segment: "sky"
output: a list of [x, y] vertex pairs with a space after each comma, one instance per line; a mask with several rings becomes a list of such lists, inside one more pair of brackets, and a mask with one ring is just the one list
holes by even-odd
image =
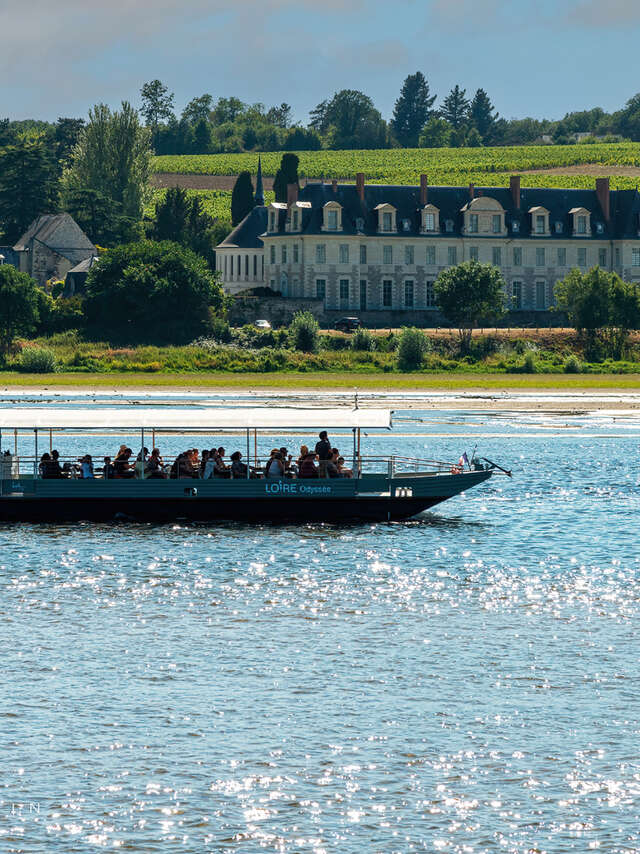
[[640, 2], [633, 0], [354, 0], [123, 0], [0, 0], [0, 117], [54, 119], [60, 116], [85, 116], [93, 103], [104, 102], [115, 108], [124, 99], [139, 107], [141, 84], [158, 77], [174, 94], [178, 113], [191, 98], [207, 92], [215, 97], [235, 96], [248, 103], [291, 104], [296, 121], [307, 123], [309, 109], [342, 88], [358, 89], [369, 95], [385, 118], [389, 118], [405, 76], [422, 70], [439, 102], [457, 82], [470, 93], [484, 87], [502, 117], [561, 118], [566, 112], [599, 106], [611, 112], [640, 90]]

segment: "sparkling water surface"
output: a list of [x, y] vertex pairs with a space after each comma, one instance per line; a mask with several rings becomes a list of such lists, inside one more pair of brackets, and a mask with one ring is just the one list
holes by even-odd
[[[640, 608], [639, 501], [640, 420], [632, 417], [491, 413], [402, 413], [422, 421], [398, 421], [392, 433], [368, 437], [367, 452], [454, 459], [478, 443], [480, 454], [514, 469], [513, 480], [498, 477], [408, 523], [332, 526], [0, 525], [0, 640], [2, 651], [0, 786], [0, 851], [5, 852], [281, 852], [534, 852], [640, 852], [640, 729], [638, 620]], [[115, 453], [120, 439], [56, 439], [61, 452]], [[188, 443], [171, 436], [160, 443], [167, 454]], [[312, 437], [286, 437], [291, 449]]]

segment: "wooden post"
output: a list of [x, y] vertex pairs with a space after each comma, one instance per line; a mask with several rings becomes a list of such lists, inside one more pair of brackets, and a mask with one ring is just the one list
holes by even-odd
[[52, 430], [50, 427], [49, 433], [49, 437], [50, 453], [51, 453], [53, 449], [52, 446]]

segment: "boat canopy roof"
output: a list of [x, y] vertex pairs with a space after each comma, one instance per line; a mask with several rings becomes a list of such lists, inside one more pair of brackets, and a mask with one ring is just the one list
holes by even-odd
[[162, 408], [148, 408], [136, 406], [112, 408], [94, 407], [85, 409], [36, 407], [8, 408], [0, 409], [0, 429], [93, 430], [148, 430], [211, 431], [217, 429], [247, 429], [274, 430], [287, 429], [390, 428], [392, 421], [391, 410], [372, 409], [330, 408], [233, 408], [196, 407], [184, 408], [169, 406]]

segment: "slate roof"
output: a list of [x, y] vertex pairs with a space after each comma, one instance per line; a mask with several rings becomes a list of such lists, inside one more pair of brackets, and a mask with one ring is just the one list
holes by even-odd
[[96, 249], [87, 236], [68, 213], [59, 214], [44, 214], [33, 221], [27, 230], [13, 247], [16, 252], [30, 250], [32, 242], [37, 241], [66, 258], [73, 263], [77, 263], [86, 258], [88, 252], [95, 255]]
[[18, 268], [19, 264], [19, 256], [12, 247], [6, 246], [0, 246], [0, 253], [4, 258], [4, 263], [12, 265]]
[[263, 243], [260, 237], [266, 230], [267, 226], [267, 208], [263, 206], [256, 206], [231, 232], [219, 245], [219, 248], [258, 249], [263, 247]]
[[[420, 187], [366, 184], [364, 204], [360, 199], [355, 184], [338, 184], [335, 193], [331, 184], [309, 183], [299, 191], [299, 201], [311, 203], [311, 208], [301, 208], [301, 234], [322, 235], [323, 206], [332, 200], [342, 205], [342, 229], [336, 234], [384, 237], [378, 230], [378, 206], [389, 203], [396, 208], [397, 235], [452, 238], [463, 236], [463, 208], [470, 202], [469, 187], [428, 186], [427, 202], [439, 209], [440, 232], [421, 234]], [[506, 212], [506, 224], [509, 237], [527, 238], [532, 234], [530, 208], [543, 207], [549, 211], [550, 233], [538, 240], [565, 240], [573, 236], [573, 221], [569, 212], [575, 208], [586, 208], [591, 214], [591, 234], [579, 239], [638, 239], [640, 235], [640, 194], [635, 190], [619, 190], [610, 192], [610, 222], [606, 221], [594, 189], [522, 188], [520, 192], [520, 208], [516, 207], [510, 187], [475, 187], [475, 197], [487, 196], [498, 201]], [[220, 247], [260, 248], [267, 225], [267, 208], [259, 207], [250, 212], [222, 243]], [[278, 209], [278, 231], [284, 233], [287, 213], [285, 204]], [[474, 239], [500, 239], [495, 235], [473, 234]], [[556, 230], [556, 223], [562, 223], [561, 231]], [[518, 232], [513, 227], [513, 222], [519, 223]]]
[[67, 275], [71, 274], [82, 273], [87, 273], [98, 259], [98, 256], [92, 255], [79, 263], [68, 271]]

